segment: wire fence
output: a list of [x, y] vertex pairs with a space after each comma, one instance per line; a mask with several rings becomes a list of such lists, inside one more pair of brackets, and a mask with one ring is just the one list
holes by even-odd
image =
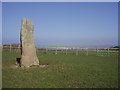
[[[88, 56], [89, 54], [104, 55], [113, 55], [111, 54], [118, 55], [119, 53], [119, 48], [109, 48], [95, 47], [84, 47], [70, 46], [56, 46], [42, 45], [36, 45], [35, 47], [38, 53], [43, 53], [48, 54], [46, 53], [53, 54], [63, 54], [68, 55], [69, 54], [73, 54], [77, 56], [78, 55], [84, 55]], [[4, 50], [10, 50], [8, 51], [14, 50], [18, 52], [19, 51], [21, 51], [21, 45], [19, 44], [7, 44], [0, 47]]]

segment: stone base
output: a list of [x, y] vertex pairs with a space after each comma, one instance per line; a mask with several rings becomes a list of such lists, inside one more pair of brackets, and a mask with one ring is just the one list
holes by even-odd
[[33, 65], [39, 65], [39, 61], [37, 57], [33, 58], [35, 57], [31, 57], [25, 56], [21, 58], [21, 67], [29, 67]]

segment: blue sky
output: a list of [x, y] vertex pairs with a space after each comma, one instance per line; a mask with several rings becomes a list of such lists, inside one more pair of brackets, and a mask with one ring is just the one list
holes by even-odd
[[60, 46], [58, 45], [78, 46], [113, 46], [118, 44], [118, 3], [116, 2], [78, 2], [75, 3], [71, 2], [65, 2], [67, 3], [58, 2], [54, 3], [50, 2], [42, 2], [36, 3], [24, 2], [12, 3], [4, 2], [2, 7], [3, 23], [2, 21], [3, 27], [2, 33], [3, 37], [3, 43], [20, 43], [20, 39], [21, 19], [23, 18], [27, 18], [32, 20], [34, 25], [35, 44], [44, 45], [55, 45]]
[[[0, 45], [2, 45], [2, 13], [0, 15]], [[2, 12], [2, 4], [0, 1], [0, 12]]]

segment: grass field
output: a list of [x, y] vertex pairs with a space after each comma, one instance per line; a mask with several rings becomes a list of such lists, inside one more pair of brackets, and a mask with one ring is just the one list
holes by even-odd
[[17, 58], [21, 57], [20, 52], [16, 52], [15, 50], [10, 51], [8, 50], [3, 50], [2, 60], [3, 64], [2, 73], [2, 84], [3, 88], [113, 88], [118, 87], [118, 56], [116, 55], [111, 55], [107, 56], [107, 55], [100, 56], [96, 56], [96, 54], [90, 54], [87, 56], [83, 54], [84, 55], [80, 55], [80, 54], [77, 56], [71, 53], [71, 54], [64, 55], [66, 54], [57, 54], [57, 55], [50, 53], [44, 54], [46, 53], [42, 53], [39, 51], [37, 52], [38, 56], [39, 59], [41, 64], [48, 64], [48, 66], [46, 67], [32, 67], [24, 69], [20, 68], [14, 68], [11, 66], [15, 64], [16, 57]]

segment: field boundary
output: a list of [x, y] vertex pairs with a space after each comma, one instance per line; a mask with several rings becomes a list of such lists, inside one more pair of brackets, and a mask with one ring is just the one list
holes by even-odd
[[[35, 46], [37, 51], [42, 51], [40, 52], [48, 53], [53, 52], [51, 53], [57, 54], [61, 53], [66, 54], [66, 55], [70, 53], [74, 53], [76, 56], [80, 54], [85, 54], [87, 56], [90, 54], [103, 55], [118, 54], [119, 54], [119, 48], [112, 48], [114, 47], [110, 48], [96, 47], [87, 47], [73, 46], [56, 46], [42, 45], [37, 45]], [[13, 50], [20, 51], [21, 49], [21, 45], [19, 44], [4, 44], [6, 45], [2, 45], [1, 48], [1, 49], [5, 49], [10, 51]]]

